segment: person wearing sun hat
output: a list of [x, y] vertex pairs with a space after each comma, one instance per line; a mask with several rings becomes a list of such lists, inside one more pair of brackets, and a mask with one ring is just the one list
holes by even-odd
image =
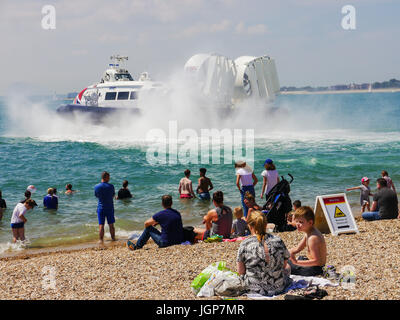
[[346, 191], [359, 190], [360, 190], [360, 196], [361, 214], [365, 212], [366, 207], [369, 212], [370, 210], [370, 196], [374, 196], [373, 195], [369, 186], [370, 180], [369, 178], [365, 176], [361, 180], [361, 185], [359, 186], [346, 189]]
[[279, 174], [272, 160], [268, 158], [268, 159], [265, 160], [264, 165], [265, 170], [261, 173], [261, 174], [263, 178], [263, 183], [262, 190], [260, 198], [262, 199], [265, 196], [263, 195], [267, 196], [270, 191], [279, 181]]
[[247, 218], [248, 208], [244, 202], [244, 197], [246, 192], [250, 192], [255, 197], [255, 191], [254, 186], [257, 184], [258, 180], [253, 171], [251, 167], [244, 161], [235, 161], [236, 180], [236, 184], [241, 194], [241, 200], [245, 219]]

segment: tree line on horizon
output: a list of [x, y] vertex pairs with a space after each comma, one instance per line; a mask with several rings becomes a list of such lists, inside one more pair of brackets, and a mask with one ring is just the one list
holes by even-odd
[[390, 79], [389, 81], [369, 83], [358, 84], [354, 83], [348, 84], [341, 84], [330, 86], [321, 86], [317, 87], [307, 86], [302, 87], [288, 86], [281, 87], [281, 91], [325, 91], [336, 90], [334, 91], [341, 90], [368, 90], [371, 85], [371, 89], [391, 89], [400, 88], [400, 80], [394, 79]]

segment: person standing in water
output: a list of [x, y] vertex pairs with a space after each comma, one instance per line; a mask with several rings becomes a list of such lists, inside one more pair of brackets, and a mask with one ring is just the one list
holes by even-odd
[[36, 204], [33, 199], [29, 199], [22, 203], [18, 203], [14, 209], [13, 212], [11, 219], [11, 227], [13, 236], [13, 240], [14, 244], [17, 240], [23, 241], [25, 240], [24, 227], [24, 226], [27, 221], [25, 217], [26, 212], [29, 210], [33, 209], [36, 205]]
[[254, 188], [258, 181], [257, 177], [254, 174], [252, 168], [247, 165], [245, 161], [238, 161], [235, 163], [236, 177], [236, 185], [241, 195], [241, 200], [245, 219], [247, 218], [248, 212], [248, 208], [244, 202], [245, 194], [247, 192], [251, 193], [255, 198], [255, 190]]
[[128, 187], [129, 182], [126, 180], [124, 180], [122, 186], [123, 187], [119, 190], [116, 198], [117, 200], [128, 199], [132, 198], [132, 195]]
[[280, 181], [278, 172], [272, 160], [270, 159], [266, 159], [264, 163], [265, 170], [261, 173], [261, 174], [263, 178], [263, 183], [262, 190], [260, 198], [262, 199], [263, 197], [268, 195], [268, 194], [275, 185]]
[[2, 192], [0, 189], [0, 220], [2, 219], [3, 215], [3, 213], [7, 207], [6, 202], [2, 197]]
[[386, 180], [387, 182], [387, 188], [391, 189], [396, 193], [397, 193], [396, 190], [395, 186], [392, 180], [389, 176], [387, 171], [383, 170], [381, 173], [382, 178]]
[[110, 178], [110, 174], [106, 171], [104, 171], [101, 176], [101, 183], [97, 184], [94, 189], [95, 196], [98, 198], [98, 205], [97, 209], [99, 228], [99, 237], [100, 243], [104, 243], [104, 230], [105, 220], [107, 217], [107, 223], [108, 223], [112, 240], [115, 241], [115, 230], [114, 225], [115, 221], [114, 212], [114, 205], [113, 201], [115, 194], [115, 190], [113, 185], [109, 183]]
[[185, 177], [180, 180], [178, 191], [179, 191], [180, 197], [182, 199], [191, 199], [196, 196], [195, 195], [193, 191], [192, 185], [192, 181], [189, 179], [191, 173], [189, 169], [186, 169], [184, 172]]
[[207, 171], [206, 168], [200, 168], [200, 178], [198, 179], [198, 183], [197, 192], [201, 200], [210, 200], [210, 195], [209, 191], [211, 191], [213, 189], [213, 185], [211, 181], [208, 177], [205, 176]]

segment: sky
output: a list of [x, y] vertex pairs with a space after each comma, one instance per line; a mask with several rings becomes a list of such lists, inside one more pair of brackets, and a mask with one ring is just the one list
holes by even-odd
[[[269, 55], [275, 59], [281, 86], [325, 86], [343, 83], [362, 83], [400, 78], [400, 1], [396, 0], [284, 0], [278, 1], [260, 0], [82, 0], [0, 0], [0, 69], [3, 74], [0, 78], [0, 95], [5, 95], [12, 88], [27, 88], [38, 93], [65, 93], [79, 90], [98, 81], [110, 61], [109, 57], [114, 54], [129, 55], [128, 69], [136, 78], [142, 71], [148, 71], [155, 80], [162, 80], [178, 70], [182, 70], [185, 63], [192, 55], [199, 53], [217, 53], [233, 59], [243, 55]], [[356, 27], [353, 31], [342, 29], [342, 8], [345, 4], [355, 7]], [[46, 16], [41, 12], [44, 5], [52, 5], [56, 11], [55, 29], [42, 29], [42, 19]]]

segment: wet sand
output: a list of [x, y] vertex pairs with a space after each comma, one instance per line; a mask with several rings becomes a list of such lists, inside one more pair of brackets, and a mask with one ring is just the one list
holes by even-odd
[[[159, 300], [170, 299], [197, 299], [190, 289], [191, 282], [198, 273], [209, 264], [221, 260], [225, 260], [229, 268], [236, 270], [236, 254], [240, 243], [200, 243], [189, 246], [180, 245], [159, 249], [154, 243], [150, 243], [143, 249], [136, 251], [129, 251], [124, 245], [124, 240], [115, 242], [106, 242], [104, 247], [92, 243], [90, 247], [81, 248], [77, 247], [58, 248], [41, 252], [36, 250], [27, 250], [22, 254], [0, 258], [0, 283], [1, 299], [155, 299]], [[341, 287], [325, 288], [330, 295], [324, 299], [400, 299], [400, 220], [392, 220], [368, 222], [356, 220], [360, 233], [337, 236], [325, 235], [328, 251], [327, 263], [335, 266], [338, 270], [347, 265], [354, 266], [356, 271], [355, 290], [347, 290]], [[295, 232], [279, 233], [289, 249], [302, 238], [302, 234]], [[55, 278], [53, 289], [46, 280], [49, 276], [49, 270], [53, 270]]]

